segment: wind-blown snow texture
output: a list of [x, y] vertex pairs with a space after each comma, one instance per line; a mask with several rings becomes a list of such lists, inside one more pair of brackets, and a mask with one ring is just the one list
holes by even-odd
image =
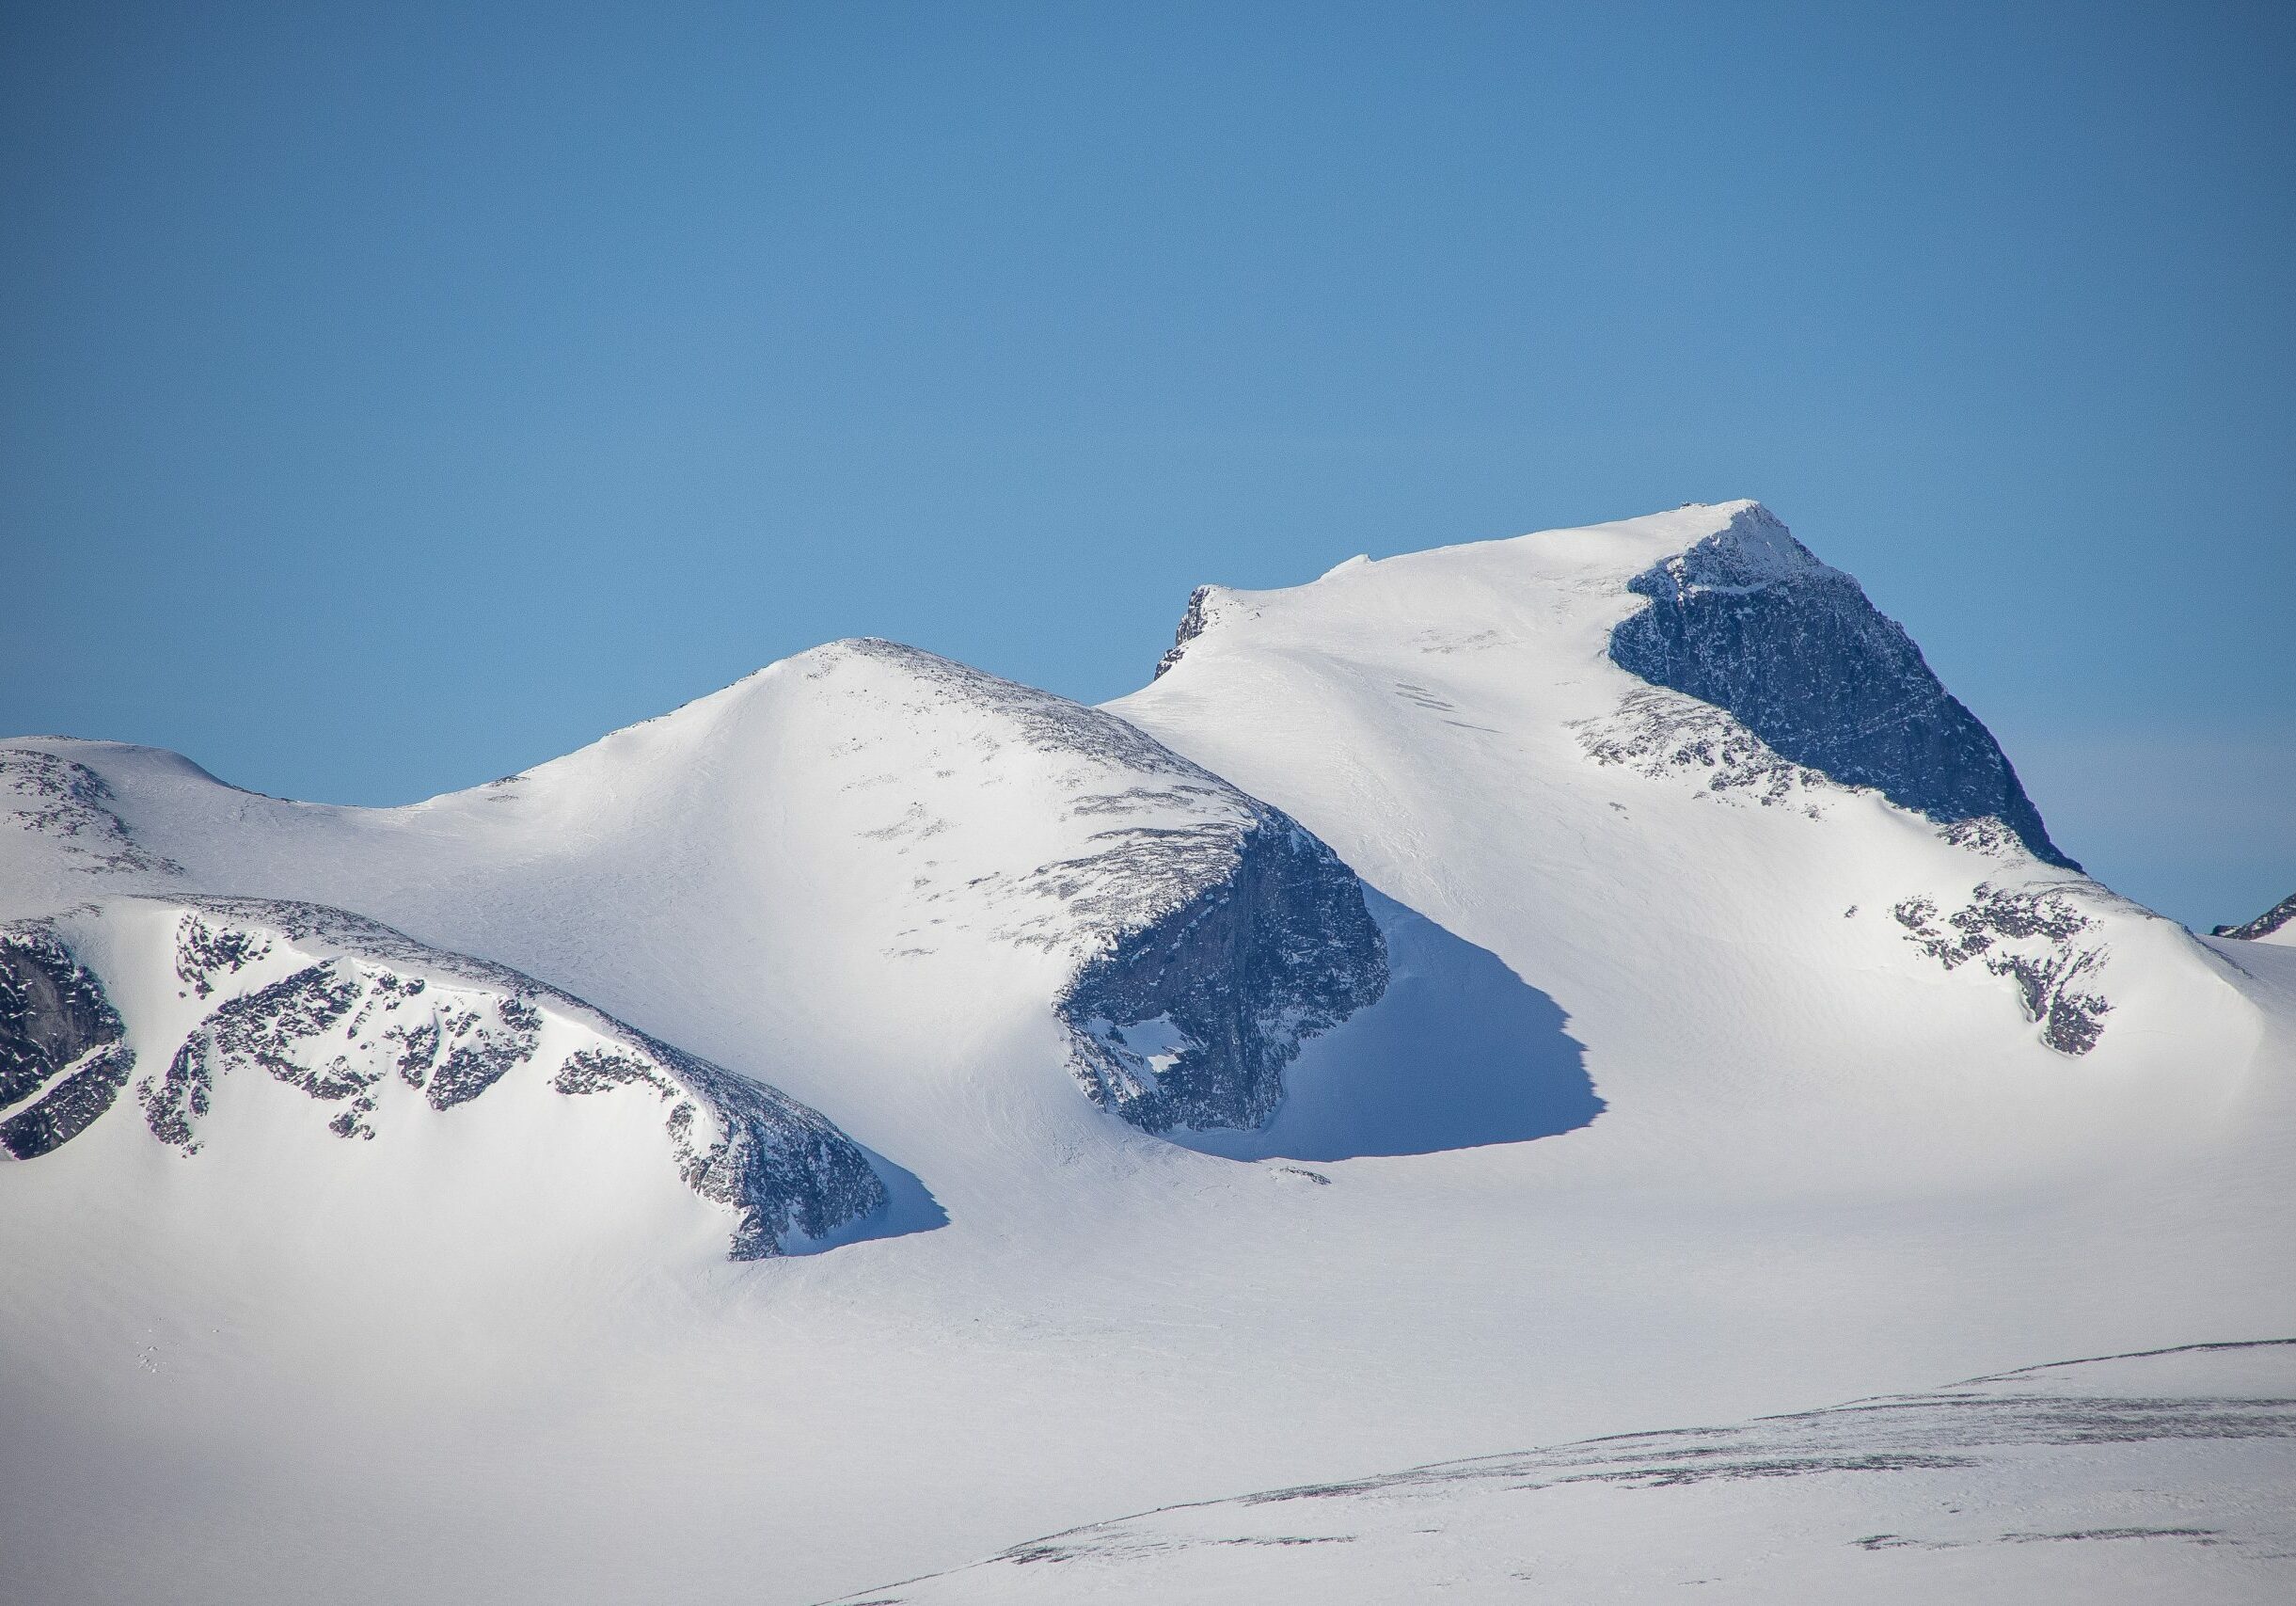
[[1821, 564], [1766, 509], [1754, 505], [1734, 513], [1726, 528], [1637, 575], [1628, 585], [1650, 603], [1611, 630], [1609, 656], [1629, 672], [1725, 709], [1778, 755], [1846, 785], [1874, 787], [1896, 803], [1943, 824], [1989, 817], [2002, 819], [2037, 858], [2067, 868], [2080, 867], [2056, 849], [2004, 754], [1982, 723], [1942, 688], [1905, 629], [1875, 609], [1852, 577]]
[[1048, 1535], [970, 1568], [864, 1592], [871, 1606], [954, 1606], [966, 1602], [1382, 1603], [1420, 1598], [1515, 1601], [1541, 1592], [1561, 1599], [1643, 1600], [1697, 1587], [1701, 1600], [2002, 1601], [2087, 1598], [2265, 1602], [2282, 1598], [2296, 1542], [2296, 1340], [2052, 1364], [1910, 1394], [1718, 1427], [1636, 1434], [1169, 1509]]
[[[1764, 737], [1763, 710], [1924, 708], [1915, 679], [1862, 702], [1794, 701], [1782, 682], [1893, 660], [1861, 600], [1795, 570], [1734, 616], [1763, 666], [1742, 711], [1621, 667], [1613, 635], [1656, 602], [1637, 582], [1767, 525], [1735, 502], [1339, 566], [1281, 592], [1206, 587], [1153, 684], [1097, 710], [882, 641], [834, 643], [503, 782], [392, 810], [335, 808], [236, 791], [173, 754], [53, 737], [0, 742], [0, 1597], [58, 1602], [805, 1600], [958, 1566], [1023, 1535], [1152, 1507], [1682, 1423], [1731, 1422], [2052, 1360], [2296, 1332], [2296, 957], [2283, 942], [2197, 938], [2034, 851], [2006, 818], [1937, 819], [1845, 767], [1927, 752], [1900, 737], [1797, 756]], [[1698, 1481], [1702, 1498], [1817, 1488], [1852, 1536], [1967, 1537], [1898, 1521], [1883, 1475]], [[2244, 1440], [2178, 1439], [2143, 1475], [2179, 1497], [2254, 1483]], [[2080, 1545], [1849, 1549], [1988, 1579]], [[1668, 1532], [1630, 1505], [1598, 1504], [1565, 1524], [1590, 1566]], [[2011, 1481], [2001, 1532], [2057, 1534], [2051, 1485]], [[1792, 1503], [1713, 1516], [1710, 1534], [1798, 1533]], [[2166, 1594], [2135, 1572], [2082, 1580], [2085, 1599]], [[1710, 660], [1734, 638], [1685, 615], [1683, 642]], [[1822, 1566], [1781, 1593], [1847, 1598]], [[730, 1264], [767, 1232], [788, 1253]]]
[[0, 748], [0, 789], [21, 801], [8, 810], [20, 829], [43, 835], [71, 870], [100, 874], [107, 871], [180, 873], [181, 867], [150, 852], [133, 839], [110, 805], [116, 799], [110, 785], [91, 768], [55, 754], [27, 747]]

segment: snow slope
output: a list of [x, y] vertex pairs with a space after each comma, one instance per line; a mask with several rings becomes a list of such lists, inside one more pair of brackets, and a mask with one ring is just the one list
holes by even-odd
[[1171, 1509], [1046, 1536], [971, 1568], [867, 1592], [873, 1606], [973, 1602], [1386, 1602], [1429, 1597], [1469, 1601], [1673, 1599], [1687, 1586], [1716, 1601], [2003, 1602], [2117, 1599], [2270, 1603], [2286, 1599], [2296, 1545], [2296, 1340], [2066, 1362], [1977, 1379], [1939, 1390], [1711, 1428], [1627, 1436]]
[[[2200, 941], [2112, 895], [1951, 798], [1891, 802], [1908, 744], [1851, 744], [1874, 785], [1846, 786], [1724, 710], [1621, 667], [1612, 636], [1652, 600], [1634, 580], [1758, 520], [1736, 504], [1347, 566], [1295, 591], [1203, 594], [1193, 635], [1153, 687], [1102, 713], [883, 643], [823, 647], [524, 775], [400, 810], [335, 809], [237, 792], [171, 754], [49, 738], [0, 747], [19, 819], [0, 855], [0, 914], [110, 927], [132, 898], [282, 899], [345, 910], [580, 1000], [580, 1018], [777, 1090], [863, 1152], [888, 1198], [867, 1231], [817, 1253], [731, 1262], [725, 1208], [685, 1187], [657, 1098], [560, 1094], [546, 1063], [467, 1105], [345, 1138], [274, 1075], [231, 1152], [172, 1153], [127, 1099], [55, 1151], [1, 1167], [0, 1593], [53, 1599], [815, 1599], [1120, 1511], [1676, 1422], [1732, 1420], [2074, 1356], [2293, 1333], [2295, 981], [2268, 945]], [[1850, 610], [1829, 651], [1873, 645], [1910, 722], [1966, 739], [1882, 631]], [[1965, 742], [1976, 792], [2004, 800], [2015, 776]], [[1801, 597], [1758, 611], [1793, 637]]]

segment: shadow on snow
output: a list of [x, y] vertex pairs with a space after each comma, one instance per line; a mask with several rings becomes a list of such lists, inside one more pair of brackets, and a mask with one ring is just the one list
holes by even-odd
[[1549, 996], [1521, 980], [1501, 960], [1366, 886], [1366, 901], [1386, 942], [1391, 981], [1379, 1002], [1306, 1043], [1285, 1073], [1285, 1098], [1268, 1125], [1256, 1131], [1172, 1131], [1164, 1136], [1192, 1149], [1239, 1159], [1333, 1160], [1377, 1155], [1405, 1155], [1533, 1139], [1587, 1126], [1605, 1107], [1584, 1068], [1584, 1046], [1565, 1032], [1566, 1015]]

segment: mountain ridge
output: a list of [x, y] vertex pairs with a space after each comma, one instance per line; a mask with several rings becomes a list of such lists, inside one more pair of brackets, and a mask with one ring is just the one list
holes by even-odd
[[[1150, 686], [1099, 711], [891, 643], [834, 643], [501, 782], [386, 811], [293, 803], [227, 788], [154, 752], [32, 739], [0, 746], [39, 787], [0, 793], [0, 914], [73, 920], [149, 1075], [214, 1011], [157, 941], [136, 964], [99, 950], [128, 914], [222, 896], [334, 906], [585, 1000], [632, 1032], [776, 1089], [844, 1135], [889, 1193], [875, 1228], [800, 1253], [728, 1263], [729, 1211], [687, 1185], [657, 1091], [571, 1068], [546, 1018], [531, 1062], [440, 1112], [395, 1072], [370, 1086], [358, 1010], [214, 1077], [204, 1152], [184, 1161], [152, 1140], [132, 1089], [67, 1143], [0, 1169], [0, 1251], [23, 1297], [0, 1305], [0, 1431], [28, 1452], [0, 1463], [0, 1576], [40, 1599], [290, 1600], [818, 1598], [1124, 1510], [1682, 1422], [1730, 1422], [2051, 1359], [2290, 1329], [2296, 978], [2274, 945], [2193, 938], [1979, 817], [1945, 823], [1781, 754], [1736, 713], [1622, 668], [1611, 636], [1650, 603], [1630, 582], [1731, 525], [1734, 504], [1354, 564], [1284, 591], [1204, 590], [1196, 634]], [[88, 1487], [129, 1490], [135, 1531], [93, 1527]], [[309, 965], [219, 977], [248, 997]]]
[[2221, 925], [2214, 928], [2211, 934], [2220, 937], [2248, 940], [2266, 940], [2289, 930], [2296, 922], [2296, 894], [2292, 894], [2252, 920], [2236, 925]]

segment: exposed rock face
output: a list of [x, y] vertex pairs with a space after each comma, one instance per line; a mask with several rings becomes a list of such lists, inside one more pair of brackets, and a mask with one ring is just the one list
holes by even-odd
[[2217, 926], [2211, 933], [2216, 936], [2250, 940], [2261, 938], [2278, 931], [2296, 921], [2296, 895], [2291, 895], [2255, 919], [2238, 926]]
[[0, 1149], [16, 1159], [31, 1158], [59, 1147], [110, 1107], [134, 1067], [134, 1055], [122, 1041], [125, 1028], [100, 984], [50, 932], [34, 926], [0, 933], [0, 1110], [10, 1111], [0, 1121]]
[[1125, 934], [1080, 972], [1059, 1007], [1071, 1031], [1073, 1069], [1094, 1100], [1147, 1130], [1260, 1127], [1273, 1116], [1282, 1097], [1282, 1071], [1298, 1054], [1300, 1042], [1377, 1001], [1388, 981], [1384, 942], [1366, 907], [1360, 883], [1325, 846], [1271, 809], [1266, 819], [1227, 838], [1228, 867], [1168, 914]]
[[1898, 903], [1892, 912], [1913, 944], [1950, 970], [1974, 958], [2017, 985], [2027, 1017], [2040, 1026], [2043, 1042], [2066, 1056], [2085, 1054], [2097, 1044], [2112, 1004], [2090, 987], [2104, 963], [2105, 948], [2080, 940], [2098, 924], [2079, 909], [2065, 889], [2019, 890], [1981, 883], [1969, 903], [1940, 919], [1939, 907], [1928, 898], [1910, 898]]
[[[544, 1075], [561, 1095], [590, 1096], [631, 1089], [658, 1100], [673, 1159], [689, 1187], [736, 1212], [735, 1258], [773, 1256], [801, 1239], [821, 1239], [886, 1204], [885, 1187], [862, 1152], [823, 1117], [771, 1089], [674, 1049], [515, 970], [431, 948], [384, 926], [321, 906], [253, 899], [179, 898], [172, 964], [182, 998], [214, 1002], [172, 1048], [164, 1071], [138, 1079], [135, 1093], [153, 1136], [187, 1155], [198, 1153], [215, 1087], [223, 1076], [260, 1073], [335, 1110], [325, 1126], [341, 1139], [372, 1140], [422, 1109], [447, 1113], [518, 1073]], [[7, 1087], [33, 1087], [70, 1053], [100, 1049], [84, 1062], [111, 1077], [101, 1105], [44, 1145], [52, 1149], [103, 1111], [129, 1075], [120, 1023], [93, 974], [78, 964], [55, 930], [38, 930], [1, 948], [0, 1052], [18, 1072]], [[17, 1154], [43, 1153], [13, 1142], [18, 1116], [0, 1130]], [[55, 1104], [69, 1078], [34, 1111]]]
[[1981, 723], [1944, 690], [1903, 628], [1876, 611], [1853, 578], [1819, 563], [1764, 508], [1741, 511], [1724, 530], [1633, 579], [1630, 588], [1651, 601], [1613, 628], [1608, 652], [1621, 668], [1726, 710], [1782, 757], [1846, 785], [1874, 787], [1897, 803], [1942, 823], [1991, 817], [2001, 819], [2036, 857], [2063, 867], [2079, 868], [2054, 846], [2004, 754]]
[[1572, 728], [1588, 755], [1602, 763], [1626, 766], [1650, 776], [1688, 778], [1708, 796], [1719, 801], [1798, 809], [1813, 818], [1821, 817], [1828, 795], [1842, 795], [1842, 787], [1824, 772], [1783, 757], [1731, 714], [1695, 698], [1656, 687], [1631, 692], [1613, 714], [1574, 723]]
[[1187, 608], [1176, 631], [1174, 644], [1161, 657], [1151, 678], [1160, 677], [1179, 662], [1189, 644], [1201, 634], [1207, 624], [1206, 607], [1212, 595], [1212, 587], [1199, 586], [1192, 592]]
[[2088, 883], [2013, 884], [2034, 857], [2064, 869], [2079, 868], [2054, 847], [1999, 745], [1969, 711], [1943, 690], [1902, 628], [1874, 609], [1853, 579], [1820, 563], [1758, 505], [1736, 513], [1729, 527], [1634, 578], [1629, 586], [1651, 602], [1612, 628], [1610, 658], [1653, 685], [1629, 693], [1615, 712], [1573, 725], [1582, 747], [1597, 761], [1688, 780], [1715, 800], [1793, 809], [1818, 819], [1851, 787], [1868, 787], [1940, 823], [1941, 837], [1973, 855], [2003, 862], [2004, 881], [1978, 883], [1961, 906], [1943, 913], [1932, 898], [1906, 898], [1892, 911], [1911, 943], [1950, 971], [1973, 959], [2012, 983], [2048, 1047], [2073, 1056], [2094, 1048], [2113, 1006], [2097, 987], [2108, 953], [2076, 897], [2110, 897]]

